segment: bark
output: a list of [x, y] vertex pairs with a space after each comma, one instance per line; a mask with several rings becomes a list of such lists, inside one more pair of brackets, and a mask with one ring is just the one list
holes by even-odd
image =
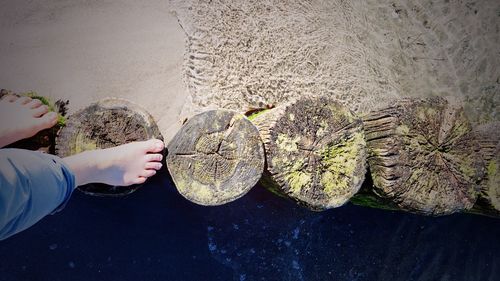
[[401, 209], [425, 215], [443, 215], [471, 209], [476, 201], [479, 191], [479, 183], [484, 175], [484, 162], [482, 158], [476, 134], [471, 131], [471, 127], [459, 103], [455, 101], [442, 98], [429, 98], [427, 99], [407, 99], [401, 100], [386, 108], [371, 113], [364, 117], [367, 144], [369, 156], [368, 161], [374, 184], [374, 192], [383, 198], [388, 199]]
[[486, 173], [481, 185], [481, 191], [479, 194], [479, 198], [474, 207], [474, 211], [486, 213], [489, 215], [500, 217], [500, 175], [499, 171], [500, 163], [500, 122], [491, 122], [477, 127], [474, 131], [478, 136], [481, 150], [481, 154], [485, 162], [486, 168]]

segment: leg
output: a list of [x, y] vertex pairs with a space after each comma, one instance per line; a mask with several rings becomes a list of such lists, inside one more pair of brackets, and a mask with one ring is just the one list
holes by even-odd
[[0, 241], [31, 226], [47, 215], [64, 206], [76, 186], [94, 182], [123, 186], [143, 183], [161, 168], [162, 155], [158, 153], [162, 151], [164, 147], [163, 141], [153, 139], [147, 141], [131, 143], [107, 149], [88, 151], [62, 159], [51, 155], [31, 151], [16, 149], [0, 149]]
[[[25, 150], [13, 149], [0, 149], [0, 240], [10, 236], [29, 227], [64, 204], [76, 186], [94, 182], [125, 186], [144, 182], [161, 168], [162, 155], [158, 153], [164, 149], [163, 141], [153, 139], [148, 141], [136, 142], [108, 149], [89, 151], [62, 159], [49, 155]], [[41, 130], [53, 126], [58, 118], [56, 113], [47, 113], [48, 109], [37, 100], [6, 95], [0, 99], [0, 120], [7, 120], [11, 122], [0, 122], [0, 148], [21, 139], [31, 137]]]
[[54, 156], [31, 151], [16, 149], [0, 149], [0, 240], [4, 239], [31, 226], [45, 216], [51, 213], [68, 200], [75, 187], [74, 175], [64, 163], [58, 158]]

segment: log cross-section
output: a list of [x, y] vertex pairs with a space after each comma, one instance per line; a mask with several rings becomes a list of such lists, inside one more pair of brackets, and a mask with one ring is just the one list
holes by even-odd
[[219, 205], [230, 202], [239, 198], [248, 192], [261, 178], [264, 166], [264, 149], [257, 128], [243, 115], [229, 110], [211, 110], [197, 115], [189, 119], [168, 145], [167, 167], [180, 194], [192, 202], [202, 205]]
[[[163, 139], [153, 118], [147, 111], [138, 105], [124, 99], [112, 98], [107, 98], [92, 104], [69, 116], [65, 126], [61, 131], [56, 140], [56, 152], [58, 156], [64, 157], [76, 154], [87, 150], [102, 149], [124, 144], [135, 141], [144, 141], [152, 138]], [[113, 186], [105, 184], [93, 183], [77, 187], [79, 190], [89, 195], [100, 196], [123, 196], [131, 193], [137, 190], [141, 185], [123, 186]]]
[[359, 190], [366, 172], [366, 160], [365, 143], [361, 119], [357, 118], [348, 110], [331, 98], [323, 97], [312, 98], [304, 97], [278, 107], [254, 114], [250, 118], [259, 130], [266, 149], [266, 170], [262, 183], [272, 191], [290, 198], [302, 205], [313, 210], [322, 210], [342, 206]]

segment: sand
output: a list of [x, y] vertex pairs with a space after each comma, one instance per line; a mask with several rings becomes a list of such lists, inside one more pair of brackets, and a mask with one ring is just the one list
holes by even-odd
[[500, 2], [495, 0], [477, 1], [431, 1], [421, 2], [402, 0], [387, 2], [374, 1], [272, 0], [180, 0], [139, 2], [130, 0], [122, 1], [25, 1], [7, 0], [0, 12], [0, 87], [16, 91], [35, 91], [53, 98], [69, 99], [71, 112], [99, 99], [110, 96], [126, 98], [146, 108], [154, 116], [167, 142], [177, 132], [183, 119], [203, 110], [221, 107], [243, 111], [268, 104], [278, 105], [300, 95], [331, 95], [357, 112], [372, 110], [401, 96], [453, 96], [465, 100], [469, 116], [477, 123], [500, 119], [498, 112], [500, 99]]
[[213, 106], [242, 110], [267, 104], [280, 104], [301, 95], [329, 95], [337, 98], [356, 112], [364, 112], [400, 97], [454, 96], [467, 101], [468, 110], [475, 121], [498, 120], [498, 107], [500, 103], [500, 2], [495, 0], [481, 1], [390, 1], [256, 0], [215, 0], [211, 1], [189, 0], [173, 0], [176, 12], [188, 39], [187, 54], [183, 71], [192, 102], [198, 107]]
[[185, 42], [184, 34], [171, 10], [168, 1], [86, 1], [82, 0], [64, 1], [25, 1], [9, 0], [3, 2], [0, 11], [0, 87], [16, 91], [36, 91], [40, 94], [57, 99], [61, 98], [70, 100], [70, 112], [75, 111], [105, 97], [119, 97], [128, 99], [144, 107], [153, 115], [166, 139], [170, 139], [180, 126], [178, 116], [188, 94], [182, 81], [181, 71]]

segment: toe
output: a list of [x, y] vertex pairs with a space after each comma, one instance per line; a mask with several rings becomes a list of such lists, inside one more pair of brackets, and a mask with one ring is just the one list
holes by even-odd
[[134, 184], [143, 184], [146, 180], [148, 178], [144, 177], [139, 177], [134, 180]]
[[147, 178], [152, 176], [156, 174], [156, 170], [144, 170], [141, 174], [141, 176]]
[[40, 117], [45, 114], [49, 111], [48, 106], [44, 105], [41, 106], [32, 110], [33, 117]]
[[163, 141], [156, 139], [152, 139], [145, 142], [146, 146], [146, 151], [149, 152], [159, 152], [163, 150], [164, 149], [164, 145]]
[[146, 154], [145, 156], [146, 162], [152, 162], [156, 161], [158, 162], [162, 160], [163, 158], [164, 157], [160, 154]]
[[27, 105], [30, 109], [34, 109], [39, 107], [43, 104], [40, 100], [36, 99], [32, 99]]
[[147, 169], [160, 170], [162, 166], [162, 164], [158, 162], [149, 162], [145, 164], [145, 169]]
[[36, 119], [37, 123], [37, 128], [40, 130], [44, 129], [49, 128], [55, 125], [57, 121], [57, 115], [55, 112], [51, 112], [47, 114], [46, 114], [41, 117]]
[[19, 104], [24, 105], [32, 101], [32, 99], [28, 97], [22, 97], [18, 98], [15, 102]]
[[19, 97], [15, 95], [11, 94], [8, 94], [4, 96], [3, 95], [2, 100], [5, 100], [9, 102], [13, 102], [17, 100]]

